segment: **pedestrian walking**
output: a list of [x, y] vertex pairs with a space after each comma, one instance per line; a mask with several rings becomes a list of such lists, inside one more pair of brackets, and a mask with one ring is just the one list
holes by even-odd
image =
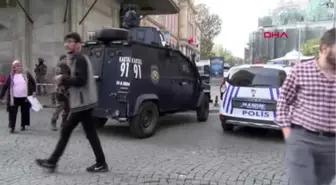
[[13, 133], [15, 130], [16, 120], [19, 106], [21, 113], [21, 131], [25, 130], [25, 126], [30, 126], [30, 104], [27, 97], [35, 94], [36, 87], [36, 83], [31, 74], [27, 71], [23, 70], [22, 65], [20, 61], [14, 61], [12, 66], [12, 70], [7, 79], [0, 93], [0, 98], [3, 102], [4, 95], [7, 94], [7, 111], [9, 115], [9, 121], [10, 133]]
[[38, 84], [39, 82], [38, 88], [37, 86], [37, 91], [40, 96], [42, 93], [41, 89], [43, 89], [43, 93], [45, 94], [47, 93], [46, 88], [46, 84], [45, 86], [46, 81], [45, 77], [46, 77], [47, 70], [47, 66], [44, 63], [44, 59], [42, 58], [38, 58], [38, 64], [35, 65], [35, 71], [34, 69], [36, 76], [36, 80]]
[[105, 160], [105, 156], [103, 152], [99, 138], [96, 131], [95, 124], [92, 117], [92, 111], [97, 103], [97, 90], [93, 70], [91, 63], [87, 57], [81, 53], [81, 38], [78, 33], [69, 33], [64, 38], [66, 49], [69, 55], [69, 64], [71, 71], [71, 75], [67, 79], [64, 75], [59, 75], [55, 77], [56, 84], [63, 84], [69, 87], [69, 95], [70, 114], [67, 122], [61, 130], [60, 138], [52, 155], [47, 159], [37, 159], [35, 163], [41, 167], [54, 171], [60, 158], [64, 151], [72, 132], [77, 126], [80, 121], [82, 125], [96, 158], [96, 163], [86, 169], [89, 172], [104, 172], [108, 171], [108, 166]]
[[[56, 124], [60, 114], [62, 113], [62, 122], [61, 127], [63, 127], [67, 120], [70, 111], [69, 100], [69, 90], [68, 92], [69, 87], [64, 84], [60, 84], [56, 85], [55, 98], [56, 96], [56, 107], [53, 113], [52, 119], [51, 120], [51, 124], [52, 130], [56, 131], [58, 129], [57, 128]], [[69, 65], [68, 67], [67, 56], [63, 54], [60, 58], [58, 63], [56, 67], [56, 75], [62, 75], [66, 78], [68, 78], [71, 73]]]
[[286, 79], [282, 87], [280, 95], [277, 104], [277, 116], [276, 121], [281, 126], [286, 143], [286, 151], [285, 164], [288, 170], [290, 185], [330, 185], [335, 176], [335, 143], [336, 121], [336, 80], [335, 67], [336, 63], [335, 58], [335, 27], [325, 33], [320, 40], [320, 53], [318, 59], [308, 62], [295, 65], [291, 73]]

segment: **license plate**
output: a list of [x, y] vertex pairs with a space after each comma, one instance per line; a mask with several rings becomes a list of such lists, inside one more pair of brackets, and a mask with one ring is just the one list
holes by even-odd
[[263, 103], [246, 102], [238, 101], [233, 101], [232, 103], [234, 108], [244, 109], [261, 110], [267, 110], [267, 104]]
[[266, 104], [260, 103], [243, 102], [242, 102], [240, 103], [240, 107], [238, 108], [247, 109], [262, 110], [266, 110]]

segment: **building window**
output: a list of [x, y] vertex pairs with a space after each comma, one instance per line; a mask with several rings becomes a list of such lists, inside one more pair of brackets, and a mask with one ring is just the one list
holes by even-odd
[[16, 7], [16, 0], [0, 0], [0, 8], [5, 8]]
[[95, 40], [96, 33], [95, 35], [96, 32], [90, 31], [88, 32], [87, 33], [87, 37], [89, 41], [91, 41]]

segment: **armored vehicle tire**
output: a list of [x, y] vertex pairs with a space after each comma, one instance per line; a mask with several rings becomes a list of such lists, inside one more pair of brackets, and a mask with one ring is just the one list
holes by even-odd
[[93, 116], [93, 121], [96, 126], [96, 128], [99, 128], [104, 127], [105, 123], [106, 124], [108, 120], [108, 118], [94, 117]]
[[222, 126], [224, 132], [231, 131], [233, 130], [234, 126], [235, 125], [229, 124], [228, 124], [224, 121], [221, 122]]
[[124, 29], [114, 28], [112, 29], [103, 29], [97, 32], [96, 37], [97, 40], [104, 42], [114, 41], [119, 40], [127, 40], [127, 39], [129, 35], [129, 31]]
[[198, 121], [203, 122], [207, 121], [209, 114], [209, 105], [210, 101], [209, 96], [205, 95], [202, 100], [202, 101], [200, 105], [197, 109], [196, 111], [197, 115], [197, 117]]
[[157, 105], [153, 102], [151, 101], [147, 101], [143, 103], [142, 104], [139, 109], [137, 115], [130, 119], [130, 128], [131, 132], [135, 137], [142, 138], [146, 138], [152, 136], [155, 132], [157, 125], [159, 117], [159, 111]]

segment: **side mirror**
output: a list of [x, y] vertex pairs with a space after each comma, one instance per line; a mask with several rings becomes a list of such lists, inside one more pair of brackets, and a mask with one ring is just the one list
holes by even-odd
[[164, 47], [168, 44], [167, 43], [163, 34], [159, 31], [160, 32], [158, 32], [160, 37], [162, 46]]

